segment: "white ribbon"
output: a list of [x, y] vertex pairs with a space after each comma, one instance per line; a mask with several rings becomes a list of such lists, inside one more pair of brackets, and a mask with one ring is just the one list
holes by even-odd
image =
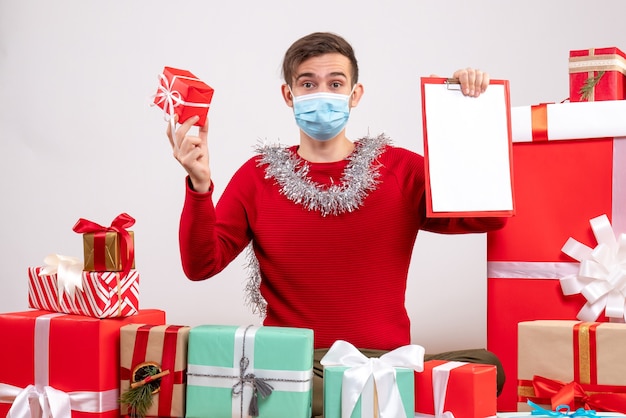
[[432, 381], [434, 405], [434, 415], [418, 413], [414, 414], [416, 418], [420, 417], [429, 418], [455, 418], [454, 414], [449, 411], [445, 411], [445, 404], [450, 371], [469, 363], [456, 361], [449, 361], [433, 368], [432, 371]]
[[57, 274], [57, 286], [59, 302], [62, 300], [64, 290], [71, 298], [74, 296], [76, 288], [83, 290], [82, 280], [84, 265], [82, 261], [75, 257], [66, 256], [57, 254], [50, 254], [43, 259], [46, 266], [42, 267], [38, 274], [40, 276]]
[[117, 402], [119, 395], [118, 389], [99, 392], [71, 392], [67, 393], [49, 386], [48, 381], [49, 360], [48, 355], [48, 346], [51, 318], [65, 314], [59, 313], [54, 313], [37, 316], [35, 324], [34, 353], [34, 383], [22, 388], [0, 382], [0, 403], [13, 403], [6, 418], [62, 418], [71, 417], [71, 411], [98, 413], [117, 410], [119, 406]]
[[574, 57], [570, 57], [568, 65], [569, 73], [576, 73], [594, 71], [618, 71], [623, 74], [626, 74], [626, 58], [617, 54], [606, 54], [604, 55], [598, 55], [593, 58], [588, 56]]
[[626, 292], [626, 234], [622, 233], [617, 239], [607, 216], [602, 215], [590, 220], [590, 224], [598, 245], [593, 249], [570, 237], [563, 247], [562, 251], [581, 263], [577, 273], [560, 278], [560, 283], [564, 295], [582, 294], [588, 300], [576, 316], [581, 321], [595, 322], [603, 310], [610, 320], [616, 322], [624, 322], [626, 318], [625, 312]]
[[201, 81], [199, 78], [177, 75], [172, 76], [171, 81], [162, 73], [158, 75], [159, 85], [157, 93], [152, 96], [153, 100], [152, 105], [162, 105], [164, 113], [164, 119], [170, 123], [172, 135], [174, 134], [175, 128], [175, 122], [174, 118], [175, 114], [175, 108], [182, 105], [183, 106], [209, 108], [211, 104], [205, 103], [196, 103], [184, 101], [180, 92], [173, 89], [174, 84], [177, 79], [182, 79], [194, 81]]
[[[398, 348], [383, 355], [379, 358], [369, 358], [364, 355], [355, 347], [347, 341], [337, 340], [319, 362], [324, 366], [345, 366], [350, 367], [343, 373], [342, 384], [342, 417], [350, 417], [360, 397], [367, 395], [364, 390], [369, 380], [373, 378], [375, 390], [378, 397], [379, 418], [407, 418], [396, 380], [396, 367], [410, 368], [418, 372], [423, 371], [424, 347], [417, 345], [408, 345]], [[374, 417], [374, 410], [369, 411], [362, 411], [362, 418]]]

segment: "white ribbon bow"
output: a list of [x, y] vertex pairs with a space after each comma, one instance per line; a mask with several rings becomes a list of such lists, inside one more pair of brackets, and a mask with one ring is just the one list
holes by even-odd
[[424, 347], [417, 345], [408, 345], [398, 348], [383, 355], [379, 358], [369, 358], [364, 355], [355, 347], [347, 341], [337, 340], [320, 362], [324, 366], [345, 366], [350, 367], [343, 373], [342, 386], [342, 417], [350, 417], [370, 377], [374, 379], [376, 393], [378, 397], [379, 418], [407, 418], [397, 384], [395, 367], [403, 367], [412, 369], [418, 372], [423, 371]]
[[0, 390], [8, 393], [18, 391], [13, 395], [15, 398], [6, 418], [30, 418], [34, 417], [49, 418], [71, 417], [71, 404], [69, 394], [46, 385], [40, 391], [33, 385], [29, 385], [22, 390], [4, 384], [0, 384]]
[[615, 322], [624, 322], [626, 318], [625, 313], [626, 287], [626, 234], [622, 233], [617, 239], [607, 216], [601, 215], [589, 221], [598, 245], [593, 249], [570, 237], [564, 245], [561, 251], [580, 262], [578, 273], [560, 278], [561, 287], [564, 295], [582, 294], [588, 300], [578, 313], [577, 318], [582, 321], [595, 322], [604, 309], [606, 317]]
[[117, 402], [119, 398], [119, 392], [117, 388], [101, 392], [65, 392], [46, 385], [39, 389], [33, 384], [29, 385], [23, 389], [9, 384], [0, 383], [0, 403], [12, 403], [6, 418], [65, 418], [71, 416], [72, 411], [91, 413], [100, 413], [118, 410], [119, 406]]
[[39, 272], [38, 276], [57, 274], [57, 285], [59, 301], [63, 296], [63, 291], [67, 292], [70, 297], [74, 296], [76, 288], [83, 290], [82, 281], [84, 266], [83, 262], [77, 258], [73, 257], [55, 254], [50, 254], [44, 258], [45, 265]]

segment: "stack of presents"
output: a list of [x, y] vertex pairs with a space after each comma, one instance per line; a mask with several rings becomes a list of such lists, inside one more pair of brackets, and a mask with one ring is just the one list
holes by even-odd
[[503, 229], [487, 234], [488, 312], [487, 328], [488, 348], [501, 359], [508, 381], [498, 401], [498, 411], [529, 411], [536, 406], [554, 412], [562, 405], [573, 411], [580, 409], [626, 414], [626, 329], [625, 318], [626, 282], [626, 99], [626, 55], [617, 48], [596, 48], [588, 50], [569, 51], [570, 99], [561, 103], [546, 103], [512, 108], [512, 159], [516, 213]]
[[[122, 212], [108, 227], [80, 218], [72, 230], [83, 235], [84, 260], [54, 254], [46, 257], [44, 266], [28, 268], [28, 311], [0, 314], [0, 335], [8, 336], [0, 346], [0, 415], [12, 418], [127, 417], [187, 417], [222, 418], [230, 417], [307, 418], [311, 416], [313, 377], [313, 331], [309, 329], [262, 326], [201, 325], [192, 327], [167, 323], [164, 310], [139, 308], [139, 274], [134, 262], [134, 233], [128, 229], [136, 220]], [[376, 359], [367, 358], [349, 343], [341, 340], [334, 343], [324, 360], [325, 417], [414, 417], [416, 410], [425, 416], [456, 410], [456, 417], [494, 416], [496, 408], [496, 366], [442, 361], [423, 361], [424, 349], [417, 345], [403, 346]]]
[[[626, 234], [626, 187], [626, 57], [616, 48], [570, 52], [571, 89], [569, 102], [512, 108], [512, 155], [516, 212], [503, 229], [488, 234], [488, 348], [501, 359], [508, 379], [502, 394], [496, 398], [496, 366], [437, 360], [423, 361], [424, 349], [416, 344], [401, 347], [376, 359], [366, 357], [346, 341], [337, 341], [321, 361], [324, 366], [324, 413], [326, 418], [366, 418], [436, 417], [483, 418], [514, 411], [525, 414], [556, 416], [566, 410], [626, 412]], [[0, 345], [0, 417], [225, 417], [308, 418], [311, 414], [313, 367], [313, 330], [283, 327], [212, 325], [189, 326], [168, 324], [164, 310], [139, 308], [139, 275], [134, 256], [133, 218], [123, 212], [107, 227], [81, 218], [72, 229], [83, 237], [84, 260], [57, 255], [46, 256], [45, 265], [28, 268], [28, 311], [0, 314], [0, 335], [7, 336]], [[155, 101], [173, 121], [173, 114], [181, 115], [185, 108], [205, 116], [213, 90], [189, 72], [166, 67]]]

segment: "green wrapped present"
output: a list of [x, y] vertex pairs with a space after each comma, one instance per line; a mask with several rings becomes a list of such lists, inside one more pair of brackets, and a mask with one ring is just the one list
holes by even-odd
[[307, 418], [311, 417], [313, 348], [313, 331], [309, 329], [265, 326], [249, 326], [201, 325], [190, 329], [188, 348], [188, 370], [186, 408], [186, 418], [226, 418], [256, 416], [264, 418]]
[[320, 362], [324, 367], [324, 418], [406, 418], [414, 416], [414, 389], [415, 373], [423, 370], [424, 347], [416, 345], [404, 346], [383, 355], [379, 358], [367, 358], [351, 344], [342, 340], [337, 340]]

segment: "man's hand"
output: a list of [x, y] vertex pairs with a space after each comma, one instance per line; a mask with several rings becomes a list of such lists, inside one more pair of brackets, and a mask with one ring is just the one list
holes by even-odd
[[480, 70], [471, 68], [456, 70], [452, 77], [459, 80], [462, 93], [467, 96], [473, 97], [477, 97], [482, 93], [486, 91], [490, 81], [489, 74]]
[[[189, 175], [194, 191], [201, 193], [205, 193], [209, 190], [211, 183], [211, 175], [209, 166], [208, 139], [208, 117], [205, 126], [199, 128], [198, 136], [188, 135], [189, 130], [198, 121], [198, 116], [194, 116], [186, 121], [172, 134], [172, 124], [168, 123], [167, 131], [166, 132], [173, 150], [173, 154]], [[175, 116], [176, 123], [178, 116]]]

